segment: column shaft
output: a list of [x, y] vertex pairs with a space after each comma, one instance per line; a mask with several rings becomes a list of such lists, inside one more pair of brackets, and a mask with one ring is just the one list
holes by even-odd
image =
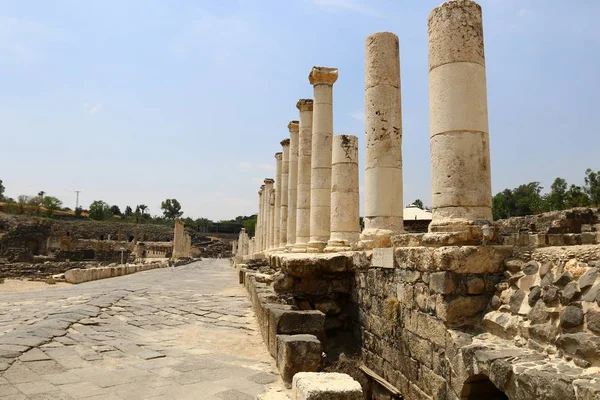
[[488, 223], [492, 218], [491, 176], [485, 62], [482, 17], [481, 7], [473, 1], [456, 0], [447, 2], [431, 11], [428, 20], [430, 113], [430, 140], [432, 175], [432, 206], [433, 218], [429, 228], [430, 232], [460, 232], [476, 242], [481, 239], [482, 233], [479, 226]]
[[350, 135], [338, 135], [333, 137], [332, 166], [331, 211], [331, 234], [325, 252], [347, 251], [355, 248], [359, 238], [360, 229], [359, 218], [359, 185], [358, 162], [358, 137]]
[[293, 252], [306, 252], [306, 246], [310, 238], [310, 196], [311, 174], [312, 137], [313, 125], [313, 99], [301, 99], [296, 103], [299, 110], [299, 129], [297, 191], [296, 233], [295, 235], [296, 239]]
[[274, 219], [274, 223], [271, 250], [278, 250], [279, 245], [280, 229], [281, 196], [282, 190], [282, 152], [275, 153], [276, 163], [276, 169], [275, 192]]
[[289, 166], [288, 189], [288, 206], [287, 229], [287, 238], [286, 251], [290, 251], [296, 242], [296, 227], [297, 197], [298, 157], [299, 131], [298, 121], [291, 121], [288, 127], [290, 134]]
[[265, 218], [263, 219], [265, 228], [263, 238], [263, 251], [269, 250], [271, 244], [272, 234], [272, 214], [271, 199], [273, 195], [273, 190], [274, 180], [270, 178], [266, 178], [264, 181], [265, 185], [264, 200], [265, 214]]
[[332, 103], [333, 95], [333, 85], [339, 76], [337, 68], [313, 67], [308, 79], [314, 87], [314, 101], [311, 170], [310, 193], [310, 239], [307, 245], [307, 252], [317, 253], [323, 251], [330, 237], [331, 199], [331, 176], [333, 121], [333, 107]]
[[366, 40], [365, 77], [365, 142], [366, 146], [365, 157], [365, 203], [364, 230], [361, 235], [361, 248], [391, 247], [391, 236], [403, 233], [403, 212], [402, 141], [401, 95], [400, 82], [399, 40], [397, 36], [388, 32], [380, 32], [368, 36]]
[[289, 174], [289, 158], [290, 138], [284, 140], [281, 142], [282, 148], [281, 193], [280, 197], [281, 201], [280, 218], [280, 223], [279, 250], [284, 252], [287, 241], [287, 229], [288, 207], [288, 196]]

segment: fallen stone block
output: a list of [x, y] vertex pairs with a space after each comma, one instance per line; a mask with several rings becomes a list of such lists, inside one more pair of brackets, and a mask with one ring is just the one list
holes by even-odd
[[324, 341], [325, 337], [325, 314], [317, 310], [303, 311], [299, 311], [276, 307], [267, 307], [269, 312], [268, 321], [268, 345], [270, 352], [273, 357], [277, 358], [277, 334], [306, 334], [315, 335], [319, 340]]
[[321, 366], [322, 354], [322, 348], [321, 343], [314, 335], [301, 334], [297, 335], [277, 335], [277, 363], [282, 379], [288, 388], [290, 388], [295, 374], [301, 372], [318, 372]]
[[294, 375], [292, 386], [292, 400], [363, 400], [363, 393], [360, 384], [348, 375], [339, 373], [322, 373], [302, 372]]

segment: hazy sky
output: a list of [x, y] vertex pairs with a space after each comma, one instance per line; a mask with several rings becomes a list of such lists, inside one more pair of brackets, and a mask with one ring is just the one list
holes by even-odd
[[[430, 205], [430, 176], [427, 62], [427, 14], [441, 1], [419, 0], [113, 0], [91, 1], [67, 0], [0, 0], [0, 176], [10, 197], [46, 191], [74, 208], [75, 190], [80, 190], [83, 207], [98, 199], [121, 206], [147, 203], [152, 214], [160, 214], [160, 201], [174, 197], [180, 201], [187, 216], [226, 219], [256, 213], [260, 181], [275, 174], [274, 152], [281, 151], [280, 141], [288, 136], [287, 121], [298, 118], [297, 99], [313, 97], [307, 77], [312, 65], [339, 67], [339, 78], [334, 87], [334, 133], [356, 134], [360, 139], [360, 170], [364, 159], [364, 39], [375, 31], [392, 31], [400, 37], [403, 117], [404, 203], [420, 198]], [[571, 183], [582, 184], [585, 168], [599, 169], [600, 31], [597, 20], [600, 2], [595, 0], [482, 0], [486, 47], [493, 192], [538, 180], [547, 189], [557, 175]]]

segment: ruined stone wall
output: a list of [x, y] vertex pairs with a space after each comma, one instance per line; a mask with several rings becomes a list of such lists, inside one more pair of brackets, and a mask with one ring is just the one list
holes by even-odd
[[566, 360], [572, 360], [577, 365], [583, 367], [600, 366], [600, 246], [586, 246], [556, 247], [539, 249], [515, 248], [513, 257], [505, 259], [506, 277], [499, 286], [491, 304], [492, 310], [484, 316], [484, 324], [488, 330], [498, 336], [515, 341], [518, 345], [530, 347], [543, 353], [564, 355]]
[[[453, 328], [470, 331], [478, 330], [482, 316], [495, 291], [495, 286], [502, 278], [502, 259], [510, 253], [510, 249], [499, 247], [467, 247], [435, 248], [415, 247], [396, 249], [390, 268], [373, 267], [370, 263], [361, 266], [356, 272], [356, 292], [363, 343], [362, 356], [366, 365], [387, 380], [404, 394], [405, 399], [452, 398], [447, 387], [448, 367], [448, 353], [453, 346], [453, 337], [448, 329]], [[385, 390], [375, 387], [374, 398], [385, 398]]]
[[588, 226], [591, 231], [597, 231], [596, 225], [600, 222], [597, 209], [585, 208], [575, 208], [570, 210], [555, 211], [534, 215], [497, 220], [495, 223], [499, 228], [500, 234], [505, 235], [515, 234], [521, 231], [536, 233], [562, 234], [565, 233], [582, 233], [582, 226]]

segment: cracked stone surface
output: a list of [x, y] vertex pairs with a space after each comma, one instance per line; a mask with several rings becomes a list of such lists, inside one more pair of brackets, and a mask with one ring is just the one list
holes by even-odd
[[154, 270], [67, 287], [17, 293], [0, 294], [0, 398], [9, 400], [26, 399], [157, 399], [253, 399], [262, 392], [283, 389], [272, 359], [263, 343], [249, 302], [227, 260], [207, 260], [180, 267]]

